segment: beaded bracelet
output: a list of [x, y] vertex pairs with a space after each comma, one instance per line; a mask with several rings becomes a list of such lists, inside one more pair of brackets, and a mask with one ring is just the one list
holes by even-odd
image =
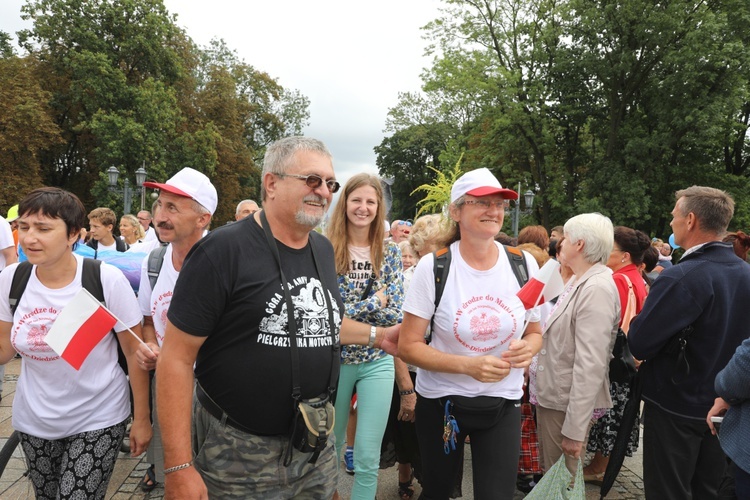
[[401, 396], [405, 396], [410, 395], [415, 393], [415, 388], [414, 390], [413, 388], [409, 390], [399, 391], [399, 395]]
[[187, 463], [186, 463], [172, 467], [165, 469], [163, 472], [165, 475], [181, 470], [185, 469], [191, 466], [192, 466], [192, 461]]

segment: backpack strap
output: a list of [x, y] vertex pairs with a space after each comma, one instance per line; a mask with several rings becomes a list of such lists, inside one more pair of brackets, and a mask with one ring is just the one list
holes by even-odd
[[168, 245], [164, 244], [152, 250], [149, 254], [147, 264], [147, 272], [152, 292], [158, 279], [163, 262], [167, 247]]
[[515, 247], [503, 245], [509, 260], [511, 267], [520, 287], [522, 287], [528, 282], [529, 278], [526, 261], [521, 250]]
[[450, 248], [446, 247], [434, 252], [434, 264], [433, 269], [435, 281], [435, 308], [436, 310], [441, 300], [448, 274], [452, 257], [451, 255]]
[[104, 299], [103, 288], [101, 278], [101, 261], [90, 258], [84, 258], [82, 269], [82, 286], [100, 302], [104, 304]]
[[23, 261], [16, 268], [12, 281], [9, 294], [9, 300], [11, 315], [13, 315], [24, 292], [31, 275], [33, 265], [27, 261]]
[[[435, 296], [434, 303], [436, 312], [441, 300], [449, 271], [452, 255], [449, 247], [446, 247], [433, 252], [434, 262], [433, 271], [435, 282]], [[434, 328], [434, 312], [430, 324], [430, 333], [426, 339], [427, 344], [429, 344], [431, 340], [432, 332]]]

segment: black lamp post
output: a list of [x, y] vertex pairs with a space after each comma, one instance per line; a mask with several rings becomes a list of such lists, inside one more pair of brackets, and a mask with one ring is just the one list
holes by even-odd
[[124, 214], [130, 214], [133, 194], [140, 194], [140, 208], [142, 211], [145, 204], [145, 190], [143, 186], [147, 176], [147, 172], [145, 169], [145, 161], [144, 165], [135, 171], [136, 187], [131, 188], [128, 177], [124, 179], [124, 187], [121, 189], [117, 187], [117, 184], [120, 173], [116, 166], [111, 166], [107, 171], [110, 191], [122, 194], [123, 196]]
[[[535, 193], [529, 189], [525, 192], [523, 196], [525, 203], [526, 209], [522, 210], [520, 207], [521, 203], [520, 198], [514, 202], [513, 212], [512, 229], [515, 237], [518, 237], [520, 218], [521, 213], [526, 214], [531, 213], [535, 196]], [[520, 194], [521, 185], [519, 181], [517, 192]]]

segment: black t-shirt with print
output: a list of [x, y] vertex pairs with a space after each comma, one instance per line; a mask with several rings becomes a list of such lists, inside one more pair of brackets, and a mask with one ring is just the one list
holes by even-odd
[[[286, 307], [279, 269], [262, 229], [251, 216], [238, 222], [214, 230], [191, 249], [180, 273], [167, 317], [175, 326], [191, 335], [207, 337], [198, 353], [195, 374], [203, 389], [227, 414], [258, 435], [288, 434], [293, 414], [291, 363]], [[329, 331], [329, 315], [309, 244], [303, 249], [291, 249], [277, 240], [281, 261], [295, 308], [302, 394], [306, 398], [318, 396], [327, 390], [334, 352]], [[333, 309], [337, 343], [343, 307], [337, 286], [332, 246], [327, 239], [315, 233], [311, 234]], [[338, 381], [338, 356], [334, 368]]]

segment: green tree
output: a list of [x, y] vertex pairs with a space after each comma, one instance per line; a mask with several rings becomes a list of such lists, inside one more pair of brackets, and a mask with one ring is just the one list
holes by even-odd
[[393, 201], [389, 216], [391, 220], [396, 219], [405, 220], [414, 218], [421, 198], [415, 191], [419, 186], [431, 183], [435, 177], [435, 171], [441, 169], [440, 153], [446, 149], [451, 133], [450, 127], [444, 124], [433, 124], [429, 125], [414, 125], [385, 138], [380, 145], [374, 148], [380, 175], [385, 178], [392, 178], [393, 182], [391, 187]]
[[22, 195], [30, 190], [43, 185], [39, 159], [40, 152], [50, 145], [62, 142], [59, 129], [52, 119], [51, 111], [47, 105], [50, 95], [42, 89], [39, 83], [39, 74], [37, 62], [32, 58], [11, 57], [0, 58], [0, 145], [0, 171], [2, 175], [0, 186], [0, 210], [4, 213], [11, 206], [17, 203]]
[[582, 184], [580, 209], [605, 211], [617, 222], [660, 234], [669, 231], [667, 224], [675, 190], [693, 184], [708, 184], [722, 187], [726, 182], [719, 173], [723, 166], [718, 161], [727, 141], [726, 130], [737, 130], [737, 122], [730, 124], [740, 113], [745, 100], [738, 98], [738, 92], [745, 93], [748, 74], [747, 37], [733, 25], [733, 17], [748, 19], [748, 4], [734, 0], [709, 2], [653, 2], [646, 0], [571, 0], [568, 30], [571, 42], [566, 50], [581, 84], [588, 82], [596, 108], [591, 114], [590, 127], [595, 148], [591, 155], [588, 177]]
[[[404, 99], [388, 114], [401, 132], [421, 123], [421, 108], [458, 111], [462, 119], [456, 133], [449, 142], [454, 151], [466, 149], [465, 170], [487, 166], [506, 184], [514, 187], [519, 181], [537, 191], [536, 218], [549, 227], [579, 212], [596, 210], [611, 216], [616, 224], [626, 224], [662, 236], [668, 228], [674, 190], [696, 183], [727, 189], [739, 199], [745, 196], [748, 159], [750, 37], [745, 27], [750, 19], [750, 4], [742, 0], [653, 2], [648, 0], [555, 0], [511, 1], [445, 0], [442, 15], [425, 27], [435, 62], [423, 75], [425, 104]], [[738, 204], [738, 219], [747, 218], [745, 204]]]
[[176, 26], [160, 0], [132, 0], [84, 2], [76, 0], [42, 0], [29, 2], [21, 8], [25, 19], [34, 21], [33, 28], [19, 32], [19, 43], [44, 66], [43, 88], [52, 94], [50, 101], [55, 123], [61, 128], [64, 143], [47, 149], [41, 156], [44, 183], [74, 190], [88, 205], [101, 204], [92, 195], [94, 185], [100, 181], [100, 173], [112, 165], [123, 168], [122, 173], [133, 179], [135, 170], [145, 162], [153, 176], [160, 177], [164, 164], [164, 148], [174, 140], [177, 115], [173, 110], [174, 96], [172, 86], [183, 74], [182, 63], [175, 50], [185, 36]]
[[39, 87], [50, 95], [42, 104], [48, 105], [53, 122], [59, 127], [62, 142], [49, 141], [38, 151], [42, 182], [74, 190], [88, 206], [100, 205], [119, 210], [122, 202], [107, 189], [106, 169], [114, 165], [132, 182], [135, 170], [145, 164], [150, 177], [161, 182], [187, 165], [207, 174], [217, 186], [220, 201], [215, 219], [220, 223], [229, 219], [239, 198], [257, 195], [259, 173], [256, 163], [268, 143], [285, 135], [301, 133], [309, 118], [309, 100], [296, 90], [284, 89], [275, 79], [240, 60], [221, 40], [202, 50], [179, 28], [161, 0], [29, 0], [22, 10], [24, 18], [33, 22], [33, 28], [19, 32], [19, 43], [39, 65]]

